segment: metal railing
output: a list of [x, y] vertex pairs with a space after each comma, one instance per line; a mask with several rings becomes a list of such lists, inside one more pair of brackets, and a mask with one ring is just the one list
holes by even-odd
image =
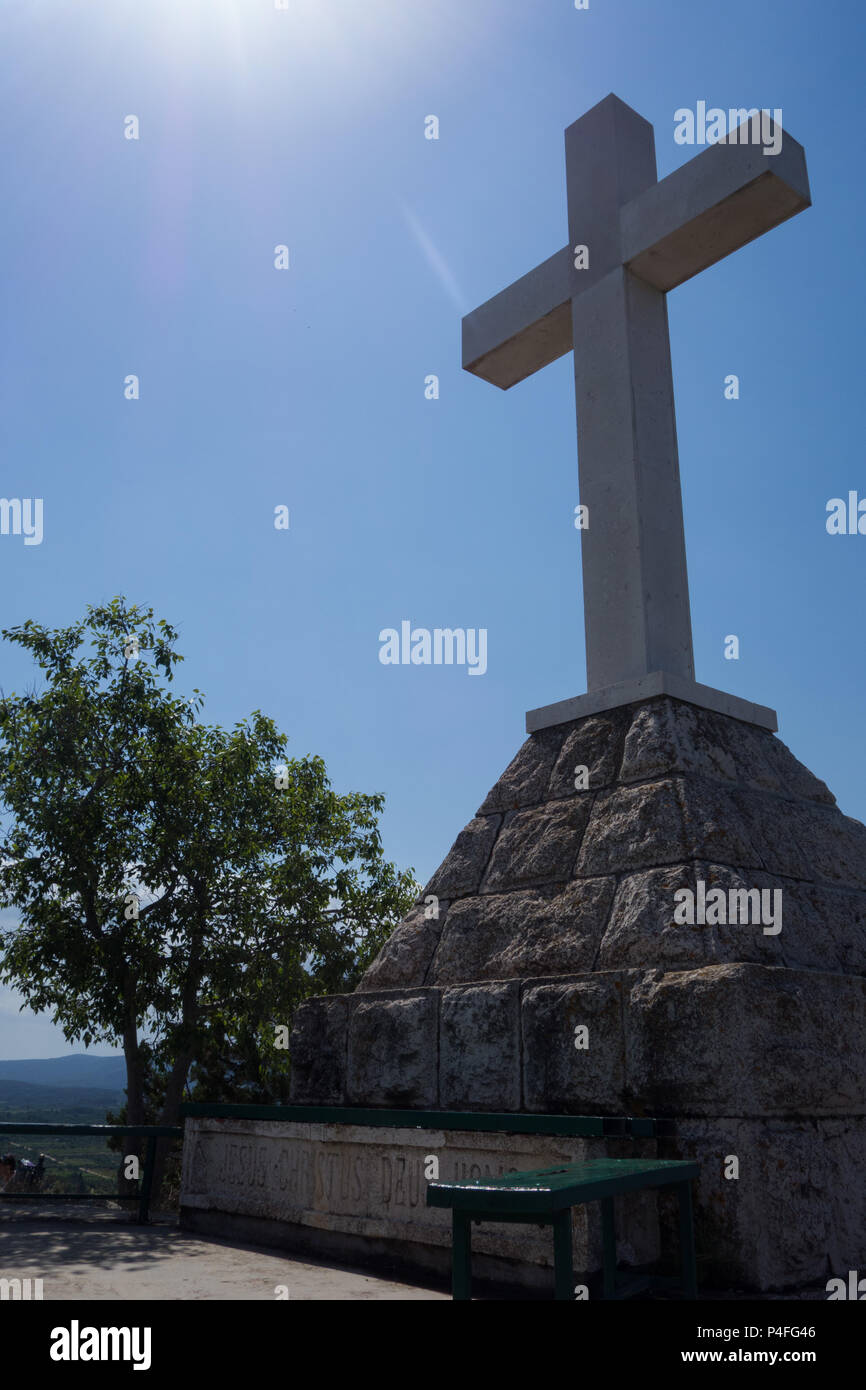
[[640, 1116], [590, 1116], [505, 1112], [459, 1112], [439, 1110], [434, 1111], [341, 1106], [231, 1104], [186, 1102], [180, 1105], [180, 1116], [194, 1118], [273, 1120], [288, 1123], [341, 1124], [374, 1127], [425, 1128], [538, 1135], [655, 1138], [673, 1137], [677, 1130], [672, 1119]]
[[5, 1121], [0, 1123], [0, 1134], [26, 1134], [42, 1136], [62, 1136], [83, 1135], [108, 1138], [121, 1134], [147, 1139], [145, 1159], [137, 1193], [127, 1194], [70, 1193], [13, 1191], [0, 1193], [0, 1199], [50, 1201], [67, 1201], [138, 1202], [138, 1222], [146, 1225], [148, 1221], [156, 1154], [157, 1140], [165, 1138], [182, 1138], [183, 1127], [158, 1126], [57, 1124]]

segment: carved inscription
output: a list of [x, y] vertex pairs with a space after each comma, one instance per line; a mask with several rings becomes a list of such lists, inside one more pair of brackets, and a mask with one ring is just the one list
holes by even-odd
[[362, 1198], [364, 1189], [363, 1178], [363, 1161], [361, 1156], [348, 1154], [339, 1150], [325, 1150], [317, 1152], [315, 1170], [316, 1175], [315, 1196], [316, 1201], [336, 1199], [358, 1201]]
[[250, 1143], [227, 1142], [222, 1151], [222, 1158], [217, 1175], [218, 1180], [234, 1186], [252, 1186], [265, 1187], [268, 1178], [266, 1153], [261, 1145]]
[[315, 1185], [314, 1151], [306, 1145], [293, 1144], [281, 1148], [277, 1162], [277, 1178], [280, 1191], [285, 1193], [299, 1205], [309, 1206], [312, 1202]]

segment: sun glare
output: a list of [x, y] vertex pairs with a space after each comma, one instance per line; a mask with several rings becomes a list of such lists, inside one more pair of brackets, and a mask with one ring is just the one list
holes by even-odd
[[[93, 41], [108, 63], [117, 46], [134, 45], [143, 68], [166, 66], [177, 79], [205, 71], [239, 95], [253, 90], [276, 61], [289, 81], [314, 84], [339, 82], [343, 88], [357, 83], [365, 87], [386, 83], [398, 68], [420, 58], [427, 66], [436, 53], [459, 52], [475, 37], [478, 22], [466, 0], [440, 0], [429, 6], [416, 0], [144, 0], [100, 0], [89, 21]], [[45, 0], [32, 0], [35, 18]]]

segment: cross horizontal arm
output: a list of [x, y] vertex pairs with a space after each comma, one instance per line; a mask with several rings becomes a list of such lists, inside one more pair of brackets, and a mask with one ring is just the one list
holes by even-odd
[[565, 247], [505, 290], [488, 301], [463, 319], [463, 368], [506, 390], [573, 349], [570, 300], [575, 292], [575, 273], [569, 248]]
[[762, 144], [733, 144], [734, 135], [717, 143], [625, 205], [620, 213], [623, 259], [629, 270], [662, 292], [672, 289], [811, 205], [811, 198], [804, 150], [797, 141], [775, 127], [782, 138], [779, 154], [765, 153]]

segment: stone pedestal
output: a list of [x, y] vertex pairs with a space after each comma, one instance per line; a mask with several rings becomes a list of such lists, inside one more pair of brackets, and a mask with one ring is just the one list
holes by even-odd
[[[292, 1039], [292, 1084], [295, 1103], [452, 1110], [661, 1116], [675, 1119], [677, 1139], [659, 1141], [659, 1157], [699, 1159], [703, 1167], [696, 1207], [699, 1268], [703, 1285], [781, 1288], [866, 1268], [866, 827], [840, 813], [831, 794], [770, 731], [664, 695], [540, 730], [529, 737], [352, 996], [310, 1000], [296, 1014]], [[763, 891], [781, 910], [780, 922], [721, 920], [720, 909], [753, 910]], [[627, 1217], [620, 1238], [643, 1256], [652, 1245], [644, 1219]], [[507, 1167], [536, 1166], [536, 1151], [505, 1137], [500, 1159]], [[689, 926], [676, 915], [685, 888], [713, 909]], [[412, 1232], [439, 1218], [416, 1211], [398, 1241], [417, 1245]], [[364, 1221], [385, 1220], [371, 1177]], [[321, 1197], [320, 1228], [336, 1213]], [[664, 1197], [657, 1199], [663, 1235], [668, 1223]]]

